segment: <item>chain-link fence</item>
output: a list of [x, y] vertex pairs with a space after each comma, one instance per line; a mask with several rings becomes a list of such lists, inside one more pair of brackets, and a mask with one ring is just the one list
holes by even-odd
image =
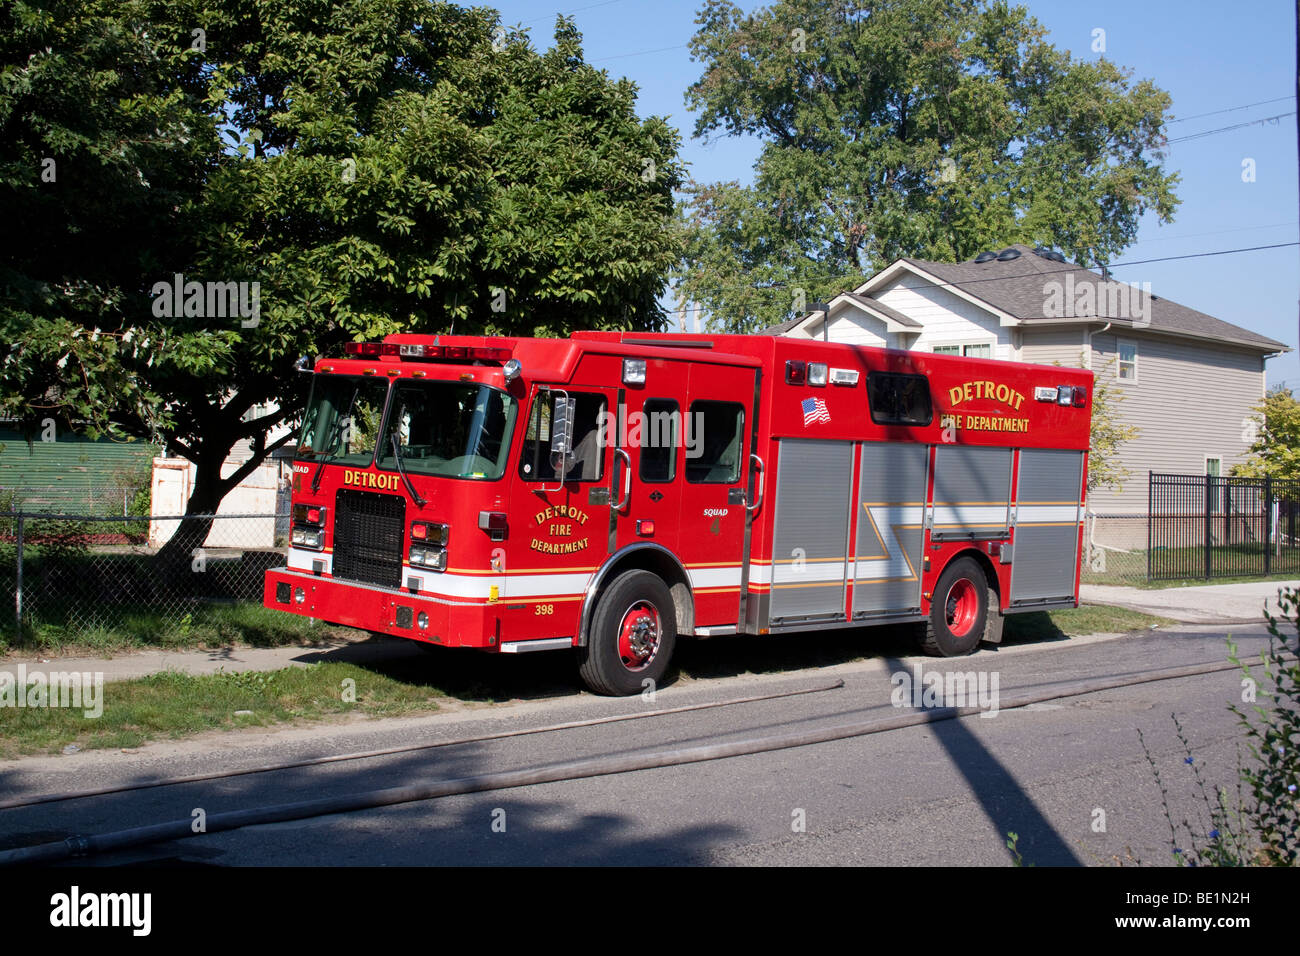
[[142, 483], [126, 485], [109, 480], [98, 480], [90, 476], [75, 476], [54, 490], [47, 487], [18, 485], [0, 487], [0, 512], [18, 513], [55, 512], [74, 510], [81, 516], [108, 517], [145, 517], [149, 514], [150, 486], [147, 479]]
[[260, 605], [265, 570], [283, 565], [288, 529], [288, 514], [259, 514], [117, 517], [0, 511], [0, 584], [13, 599], [7, 614], [0, 615], [6, 637], [54, 630], [65, 636], [84, 636], [93, 631], [156, 640], [158, 631], [179, 628], [182, 632], [216, 608], [245, 604]]
[[1147, 580], [1147, 554], [1148, 516], [1142, 513], [1110, 514], [1087, 513], [1085, 520], [1082, 584], [1133, 585]]

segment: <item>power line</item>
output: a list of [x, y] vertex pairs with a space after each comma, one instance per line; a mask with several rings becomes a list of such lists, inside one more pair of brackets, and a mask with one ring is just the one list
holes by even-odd
[[1234, 249], [1163, 257], [1119, 263], [1107, 266], [1108, 270], [1125, 266], [1152, 263], [1239, 253], [1266, 250], [1289, 247], [1300, 245], [1299, 241]]
[[[1109, 264], [1104, 267], [1108, 270], [1142, 264], [1216, 256], [1300, 246], [1300, 241], [1164, 257], [1160, 257]], [[750, 290], [761, 293], [775, 293], [798, 287], [803, 283], [827, 281], [850, 278], [863, 279], [861, 272], [818, 276], [807, 276], [788, 282], [777, 282], [767, 286], [727, 285], [704, 291], [716, 293], [735, 289]], [[1068, 271], [1068, 269], [1055, 269], [1049, 272], [1036, 271], [1010, 275], [1000, 275], [967, 279], [957, 282], [937, 281], [933, 285], [938, 288], [961, 288], [985, 282], [1032, 277], [1050, 278]], [[1075, 263], [1064, 263], [1068, 267], [1087, 270], [1086, 266]], [[704, 306], [686, 307], [685, 311], [706, 311]]]
[[1300, 226], [1300, 221], [1290, 221], [1271, 224], [1262, 224], [1231, 229], [1189, 234], [1165, 236], [1159, 236], [1139, 240], [1133, 244], [1139, 246], [1150, 242], [1172, 241], [1243, 232], [1285, 227], [1293, 227]]
[[1288, 95], [1268, 100], [1234, 106], [1184, 117], [1178, 117], [1168, 121], [1168, 125], [1235, 111], [1250, 108], [1261, 105], [1266, 105], [1287, 100], [1293, 100], [1295, 95]]
[[671, 46], [616, 55], [598, 58], [589, 61], [592, 63], [604, 62], [612, 60], [643, 56], [663, 52], [687, 48], [690, 44], [680, 44]]
[[1281, 114], [1219, 128], [1208, 130], [1173, 138], [1165, 141], [1169, 144], [1193, 140], [1221, 133], [1267, 123], [1277, 123], [1280, 119], [1296, 115], [1296, 111], [1290, 111]]
[[623, 0], [602, 0], [602, 2], [595, 3], [562, 13], [558, 11], [552, 14], [535, 17], [527, 20], [519, 21], [521, 24], [525, 24], [539, 22], [545, 20], [551, 20], [559, 16], [570, 17], [578, 13], [593, 9], [610, 5], [616, 3], [623, 2]]

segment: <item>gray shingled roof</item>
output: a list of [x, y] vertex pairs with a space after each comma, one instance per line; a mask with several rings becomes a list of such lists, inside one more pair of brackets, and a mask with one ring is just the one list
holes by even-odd
[[[860, 304], [877, 312], [908, 328], [923, 329], [922, 323], [871, 297], [853, 292], [845, 292], [836, 296], [843, 295]], [[761, 330], [756, 335], [781, 335], [791, 330], [822, 310], [814, 310], [797, 317]]]
[[845, 294], [854, 301], [906, 327], [919, 330], [924, 327], [922, 323], [889, 306], [888, 306], [872, 297], [851, 292]]
[[[1068, 276], [1077, 292], [1081, 283], [1094, 283], [1100, 300], [1100, 290], [1127, 288], [1128, 284], [1103, 280], [1098, 274], [1072, 263], [1061, 263], [1038, 256], [1029, 246], [1015, 245], [1020, 257], [1009, 261], [946, 263], [907, 258], [903, 261], [1030, 325], [1040, 322], [1061, 322], [1063, 317], [1046, 315], [1049, 299], [1049, 283], [1059, 283], [1065, 290]], [[1151, 296], [1149, 330], [1245, 345], [1265, 351], [1289, 350], [1285, 344], [1158, 296]], [[1074, 318], [1081, 322], [1112, 321], [1118, 326], [1133, 324], [1132, 309], [1129, 315], [1108, 315], [1105, 301], [1091, 312], [1063, 318]], [[1143, 308], [1146, 298], [1144, 294], [1135, 304]]]
[[763, 329], [754, 334], [763, 335], [780, 335], [791, 330], [798, 325], [807, 319], [813, 313], [807, 313], [781, 323]]

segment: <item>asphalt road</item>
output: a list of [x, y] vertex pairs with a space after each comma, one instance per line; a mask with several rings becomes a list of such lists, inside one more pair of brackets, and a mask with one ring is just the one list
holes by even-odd
[[[1016, 832], [1024, 861], [1040, 866], [1171, 863], [1171, 838], [1159, 788], [1138, 736], [1140, 729], [1166, 785], [1174, 820], [1204, 818], [1194, 768], [1208, 785], [1235, 785], [1241, 735], [1228, 705], [1241, 700], [1241, 673], [1222, 672], [1119, 689], [846, 740], [696, 764], [461, 796], [202, 836], [97, 858], [105, 864], [163, 860], [214, 865], [626, 864], [1007, 865], [1006, 834]], [[27, 760], [0, 768], [0, 793], [13, 797], [438, 740], [818, 686], [843, 677], [844, 687], [807, 695], [402, 754], [0, 812], [0, 846], [12, 847], [190, 817], [197, 807], [208, 814], [605, 755], [687, 747], [896, 716], [891, 675], [924, 671], [970, 671], [996, 682], [1002, 700], [1059, 683], [1226, 659], [1223, 628], [1187, 626], [1111, 639], [1075, 639], [982, 650], [973, 657], [943, 661], [888, 653], [866, 661], [681, 683], [661, 689], [653, 702], [568, 694], [507, 706], [401, 720], [223, 735], [150, 746], [137, 754], [102, 752]], [[1260, 625], [1232, 629], [1245, 654], [1256, 654], [1268, 636]], [[1173, 717], [1177, 717], [1196, 761], [1189, 766]]]

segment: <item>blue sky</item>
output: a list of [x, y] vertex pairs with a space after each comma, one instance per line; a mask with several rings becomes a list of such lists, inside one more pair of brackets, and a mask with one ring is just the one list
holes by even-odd
[[[1087, 3], [1032, 0], [1024, 5], [1048, 30], [1051, 43], [1081, 59], [1093, 58], [1094, 29], [1105, 30], [1105, 57], [1131, 70], [1134, 79], [1148, 78], [1173, 96], [1171, 139], [1295, 112], [1295, 5], [1284, 0], [1235, 5], [1192, 0], [1097, 0]], [[1292, 242], [1298, 239], [1297, 138], [1295, 115], [1171, 144], [1165, 165], [1183, 177], [1176, 191], [1182, 202], [1172, 223], [1161, 226], [1151, 216], [1142, 223], [1137, 242], [1115, 258], [1117, 263]], [[682, 155], [697, 181], [750, 180], [758, 142], [728, 138], [709, 143], [691, 138], [695, 118], [685, 107], [684, 91], [701, 73], [686, 47], [694, 31], [698, 0], [504, 0], [493, 4], [506, 24], [527, 26], [537, 47], [549, 47], [556, 12], [572, 14], [583, 36], [586, 60], [638, 84], [640, 115], [663, 115], [683, 133]], [[1300, 326], [1300, 249], [1288, 248], [1116, 267], [1116, 279], [1148, 283], [1157, 294], [1296, 347]], [[1300, 358], [1294, 350], [1268, 362], [1268, 384], [1283, 382], [1300, 392]], [[1243, 182], [1243, 161], [1254, 160], [1254, 182]], [[742, 2], [746, 12], [764, 4]]]

